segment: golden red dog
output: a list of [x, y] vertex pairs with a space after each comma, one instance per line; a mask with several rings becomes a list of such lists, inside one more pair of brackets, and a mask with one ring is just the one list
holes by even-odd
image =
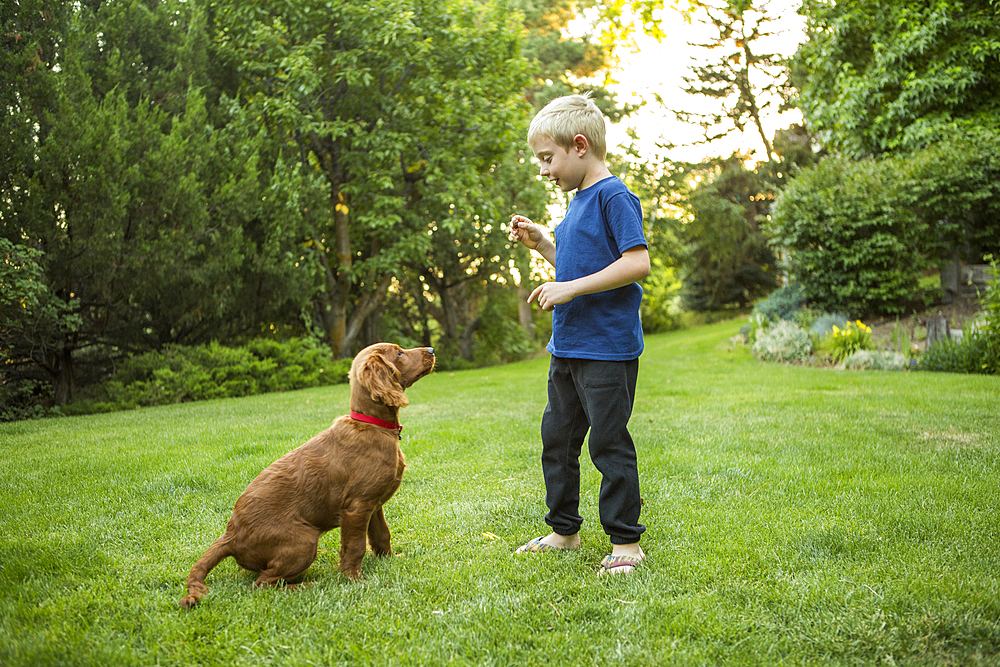
[[268, 586], [293, 580], [303, 573], [316, 558], [319, 536], [335, 527], [341, 528], [340, 569], [350, 579], [358, 579], [367, 541], [376, 556], [391, 554], [390, 535], [382, 507], [399, 488], [406, 462], [400, 447], [399, 409], [409, 404], [403, 391], [433, 369], [435, 359], [432, 348], [403, 349], [396, 345], [383, 343], [367, 347], [355, 358], [350, 373], [350, 416], [339, 417], [332, 426], [271, 464], [251, 483], [237, 501], [225, 532], [194, 565], [187, 580], [187, 595], [180, 600], [183, 607], [194, 607], [206, 594], [205, 576], [224, 558], [232, 556], [241, 567], [260, 574], [254, 586]]

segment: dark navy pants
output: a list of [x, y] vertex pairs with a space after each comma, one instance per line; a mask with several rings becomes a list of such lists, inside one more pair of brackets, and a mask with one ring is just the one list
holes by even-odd
[[638, 359], [630, 361], [601, 361], [553, 357], [550, 363], [548, 383], [548, 404], [544, 412], [541, 425], [543, 474], [546, 487], [547, 523], [556, 534], [569, 535], [578, 533], [583, 521], [579, 513], [580, 483], [580, 458], [583, 442], [589, 430], [588, 445], [591, 459], [602, 476], [599, 498], [600, 521], [612, 544], [637, 543], [645, 527], [638, 523], [641, 507], [636, 451], [627, 426], [633, 407], [638, 371]]

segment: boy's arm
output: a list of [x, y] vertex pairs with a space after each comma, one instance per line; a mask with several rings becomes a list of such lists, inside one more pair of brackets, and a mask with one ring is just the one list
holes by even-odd
[[537, 300], [538, 305], [545, 311], [552, 310], [555, 305], [566, 303], [578, 296], [616, 289], [642, 279], [650, 274], [650, 262], [647, 247], [640, 245], [625, 251], [619, 259], [600, 271], [571, 281], [545, 283], [537, 287], [529, 296], [528, 301]]

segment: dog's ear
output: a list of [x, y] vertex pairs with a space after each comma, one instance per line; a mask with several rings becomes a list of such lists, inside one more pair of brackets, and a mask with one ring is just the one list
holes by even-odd
[[362, 385], [368, 389], [373, 399], [385, 405], [392, 407], [406, 407], [409, 402], [400, 383], [401, 374], [393, 365], [386, 361], [380, 353], [369, 354], [362, 367], [359, 374], [359, 379]]

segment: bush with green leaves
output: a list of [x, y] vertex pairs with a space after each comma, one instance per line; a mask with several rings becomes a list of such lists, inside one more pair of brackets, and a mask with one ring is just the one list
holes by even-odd
[[760, 314], [771, 321], [784, 320], [793, 320], [795, 313], [805, 304], [805, 297], [802, 287], [799, 283], [792, 283], [774, 291], [766, 298], [756, 304], [753, 309], [753, 313]]
[[652, 270], [648, 277], [643, 281], [643, 297], [641, 305], [641, 320], [643, 332], [647, 334], [652, 334], [675, 330], [681, 327], [680, 319], [674, 309], [674, 305], [681, 287], [674, 268], [665, 265], [661, 258], [651, 258]]
[[806, 331], [793, 322], [785, 320], [781, 320], [769, 327], [759, 330], [751, 346], [751, 350], [755, 357], [763, 361], [786, 362], [805, 362], [810, 358], [812, 349], [811, 339]]
[[949, 140], [936, 143], [899, 161], [900, 192], [904, 206], [912, 209], [926, 228], [925, 251], [929, 257], [947, 261], [956, 258], [966, 263], [979, 264], [984, 256], [1000, 252], [1000, 131], [983, 128], [971, 128], [962, 133], [954, 133]]
[[813, 168], [803, 170], [776, 198], [769, 227], [773, 244], [785, 250], [788, 271], [793, 280], [801, 284], [804, 296], [812, 306], [823, 310], [864, 314], [905, 312], [917, 291], [921, 268], [926, 264], [921, 247], [925, 231], [914, 211], [902, 205], [899, 193], [900, 182], [894, 161], [851, 161], [829, 157]]
[[939, 341], [925, 351], [919, 359], [917, 369], [925, 371], [931, 371], [957, 373], [984, 373], [987, 365], [988, 357], [983, 340], [977, 336], [971, 336], [958, 339], [952, 338]]
[[856, 352], [875, 349], [876, 345], [872, 337], [871, 328], [859, 320], [848, 322], [844, 328], [833, 325], [829, 334], [823, 337], [820, 343], [819, 349], [828, 354], [835, 363], [840, 363]]
[[847, 357], [844, 361], [844, 368], [850, 370], [873, 370], [896, 371], [904, 370], [910, 367], [910, 362], [902, 353], [877, 350], [860, 350]]
[[63, 406], [60, 411], [65, 414], [82, 414], [217, 398], [246, 396], [254, 394], [336, 384], [346, 382], [351, 363], [351, 359], [333, 360], [328, 348], [309, 338], [284, 340], [256, 340], [241, 348], [226, 347], [216, 343], [200, 346], [167, 345], [163, 350], [150, 352], [127, 359], [119, 368], [113, 378], [96, 389], [91, 397]]
[[756, 342], [758, 334], [763, 330], [765, 330], [773, 324], [773, 322], [760, 313], [752, 313], [749, 318], [749, 323], [745, 324], [740, 327], [740, 334], [744, 336], [747, 344], [752, 346]]

